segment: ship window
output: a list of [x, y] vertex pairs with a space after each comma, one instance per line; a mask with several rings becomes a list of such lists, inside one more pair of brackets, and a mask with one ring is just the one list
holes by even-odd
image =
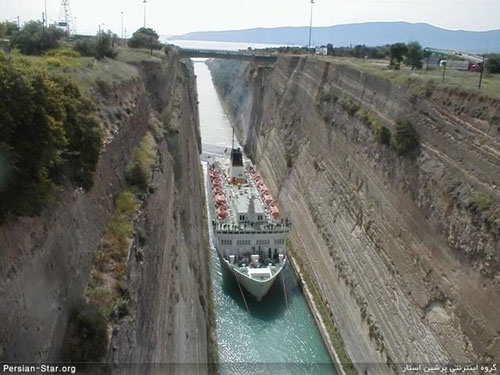
[[263, 219], [262, 215], [258, 215], [258, 221], [262, 221]]
[[274, 242], [275, 245], [284, 244], [284, 239], [275, 239]]
[[245, 215], [240, 215], [239, 219], [240, 221], [244, 221], [245, 219]]
[[222, 239], [221, 242], [222, 245], [232, 245], [232, 240]]

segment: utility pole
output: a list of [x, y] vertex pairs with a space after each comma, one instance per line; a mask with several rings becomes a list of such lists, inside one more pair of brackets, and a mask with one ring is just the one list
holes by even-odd
[[146, 28], [146, 8], [147, 0], [143, 0], [144, 8], [144, 28]]
[[17, 16], [17, 22], [18, 30], [20, 30], [20, 16]]
[[46, 13], [42, 12], [42, 41], [44, 40], [45, 36], [45, 31], [46, 23], [45, 14]]
[[123, 17], [124, 13], [125, 12], [121, 11], [121, 38], [124, 39], [124, 28]]
[[447, 61], [445, 61], [442, 63], [444, 67], [442, 79], [442, 83], [444, 83], [446, 69]]
[[44, 0], [45, 21], [45, 25], [47, 28], [48, 24], [48, 19], [47, 6], [47, 2], [48, 1]]
[[311, 7], [310, 14], [310, 21], [309, 36], [308, 49], [308, 53], [310, 53], [311, 48], [311, 44], [312, 28], [312, 24], [313, 8], [314, 0], [310, 0]]
[[482, 89], [481, 88], [483, 73], [485, 66], [484, 67], [485, 63], [484, 65], [485, 58], [485, 54], [483, 53], [482, 61], [480, 69], [480, 75], [478, 87], [478, 90]]

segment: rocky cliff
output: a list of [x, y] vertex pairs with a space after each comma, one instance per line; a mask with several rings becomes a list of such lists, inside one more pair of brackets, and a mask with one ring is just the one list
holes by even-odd
[[[307, 271], [316, 282], [343, 339], [348, 353], [359, 372], [386, 373], [400, 362], [466, 362], [474, 360], [500, 360], [500, 259], [499, 224], [500, 211], [499, 134], [500, 102], [453, 90], [430, 88], [421, 94], [350, 67], [315, 58], [281, 56], [274, 67], [258, 67], [248, 63], [231, 64], [214, 61], [211, 67], [227, 110], [233, 117], [240, 141], [265, 177], [272, 191], [294, 223], [292, 242]], [[391, 145], [394, 140], [377, 142], [376, 132], [383, 127], [394, 135], [397, 119], [407, 118], [415, 129], [419, 147], [405, 155], [398, 154]], [[378, 366], [365, 365], [377, 361]]]
[[[209, 318], [210, 294], [209, 261], [203, 213], [203, 193], [199, 160], [200, 140], [194, 73], [189, 65], [174, 58], [162, 58], [134, 63], [135, 73], [125, 80], [112, 84], [100, 82], [92, 92], [99, 108], [99, 118], [105, 133], [105, 147], [100, 156], [93, 188], [88, 192], [67, 188], [62, 192], [58, 203], [47, 209], [38, 217], [13, 219], [0, 229], [0, 321], [0, 358], [7, 361], [41, 362], [57, 360], [71, 311], [82, 297], [88, 280], [96, 248], [112, 213], [114, 196], [125, 188], [124, 168], [132, 156], [132, 151], [139, 143], [151, 124], [162, 118], [169, 118], [169, 127], [158, 144], [160, 162], [155, 167], [153, 185], [136, 221], [136, 234], [129, 262], [130, 314], [113, 333], [109, 360], [131, 362], [207, 362], [212, 329]], [[134, 254], [140, 253], [140, 263]]]

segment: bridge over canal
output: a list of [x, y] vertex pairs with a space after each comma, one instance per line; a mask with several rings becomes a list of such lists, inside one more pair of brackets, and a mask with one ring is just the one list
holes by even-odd
[[278, 55], [269, 53], [260, 53], [248, 51], [240, 51], [220, 50], [198, 49], [182, 48], [178, 48], [179, 57], [184, 58], [210, 58], [231, 59], [249, 61], [260, 63], [272, 63], [276, 62]]

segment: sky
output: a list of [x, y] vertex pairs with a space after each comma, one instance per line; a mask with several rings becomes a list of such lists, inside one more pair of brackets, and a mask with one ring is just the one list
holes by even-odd
[[[153, 28], [161, 35], [177, 35], [195, 31], [234, 30], [259, 27], [309, 26], [310, 0], [248, 0], [244, 1], [230, 0], [147, 0], [146, 9], [146, 25]], [[447, 29], [481, 31], [495, 29], [500, 29], [500, 0], [314, 0], [313, 13], [313, 26], [329, 26], [343, 24], [377, 21], [394, 21], [423, 22]], [[95, 34], [100, 27], [121, 35], [122, 11], [124, 28], [128, 37], [144, 23], [144, 7], [143, 0], [69, 0], [78, 33], [85, 34]], [[41, 19], [45, 1], [47, 5], [48, 20], [52, 22], [59, 19], [61, 0], [0, 0], [0, 20], [14, 20], [18, 15], [22, 23], [31, 19]]]

